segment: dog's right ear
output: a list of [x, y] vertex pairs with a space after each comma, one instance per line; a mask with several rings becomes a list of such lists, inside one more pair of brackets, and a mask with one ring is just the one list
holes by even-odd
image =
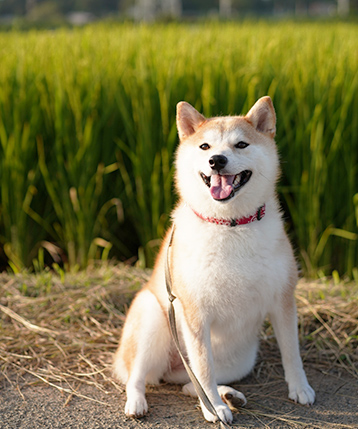
[[199, 126], [206, 120], [204, 116], [198, 112], [198, 111], [188, 103], [183, 101], [177, 104], [177, 112], [176, 119], [178, 132], [180, 140], [184, 140], [194, 133], [195, 133]]

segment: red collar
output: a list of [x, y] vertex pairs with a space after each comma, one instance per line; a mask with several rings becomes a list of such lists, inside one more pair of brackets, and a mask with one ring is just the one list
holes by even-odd
[[260, 221], [265, 215], [266, 205], [265, 207], [265, 204], [259, 208], [255, 214], [247, 217], [243, 217], [238, 219], [220, 219], [212, 217], [208, 217], [201, 214], [197, 212], [193, 209], [193, 212], [200, 218], [205, 221], [217, 224], [218, 225], [222, 225], [234, 227], [234, 226], [247, 224], [256, 221]]

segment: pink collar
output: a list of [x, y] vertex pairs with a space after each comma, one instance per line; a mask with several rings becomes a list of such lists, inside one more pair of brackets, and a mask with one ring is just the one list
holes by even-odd
[[255, 220], [260, 221], [265, 215], [266, 205], [265, 207], [265, 204], [259, 208], [255, 214], [247, 217], [243, 217], [238, 219], [220, 219], [212, 217], [208, 217], [201, 214], [197, 212], [193, 209], [193, 212], [200, 218], [205, 221], [219, 225], [231, 226], [232, 227], [239, 225], [242, 225], [254, 222]]

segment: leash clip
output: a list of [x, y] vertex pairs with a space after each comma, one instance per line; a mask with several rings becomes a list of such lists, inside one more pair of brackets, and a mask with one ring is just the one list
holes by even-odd
[[168, 301], [169, 299], [170, 303], [173, 303], [174, 301], [177, 297], [173, 294], [170, 292], [168, 292]]

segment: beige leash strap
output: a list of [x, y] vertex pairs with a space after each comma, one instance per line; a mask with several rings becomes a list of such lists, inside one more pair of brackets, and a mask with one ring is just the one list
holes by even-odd
[[173, 225], [167, 250], [165, 266], [165, 279], [169, 302], [168, 312], [170, 328], [173, 339], [180, 357], [188, 374], [191, 381], [192, 382], [197, 393], [204, 405], [212, 414], [216, 416], [220, 423], [220, 428], [231, 428], [228, 424], [222, 421], [215, 408], [189, 365], [181, 351], [179, 341], [177, 329], [176, 324], [175, 312], [173, 302], [177, 298], [172, 292], [172, 282], [170, 270], [170, 249], [172, 244], [174, 233], [175, 227], [173, 223]]

